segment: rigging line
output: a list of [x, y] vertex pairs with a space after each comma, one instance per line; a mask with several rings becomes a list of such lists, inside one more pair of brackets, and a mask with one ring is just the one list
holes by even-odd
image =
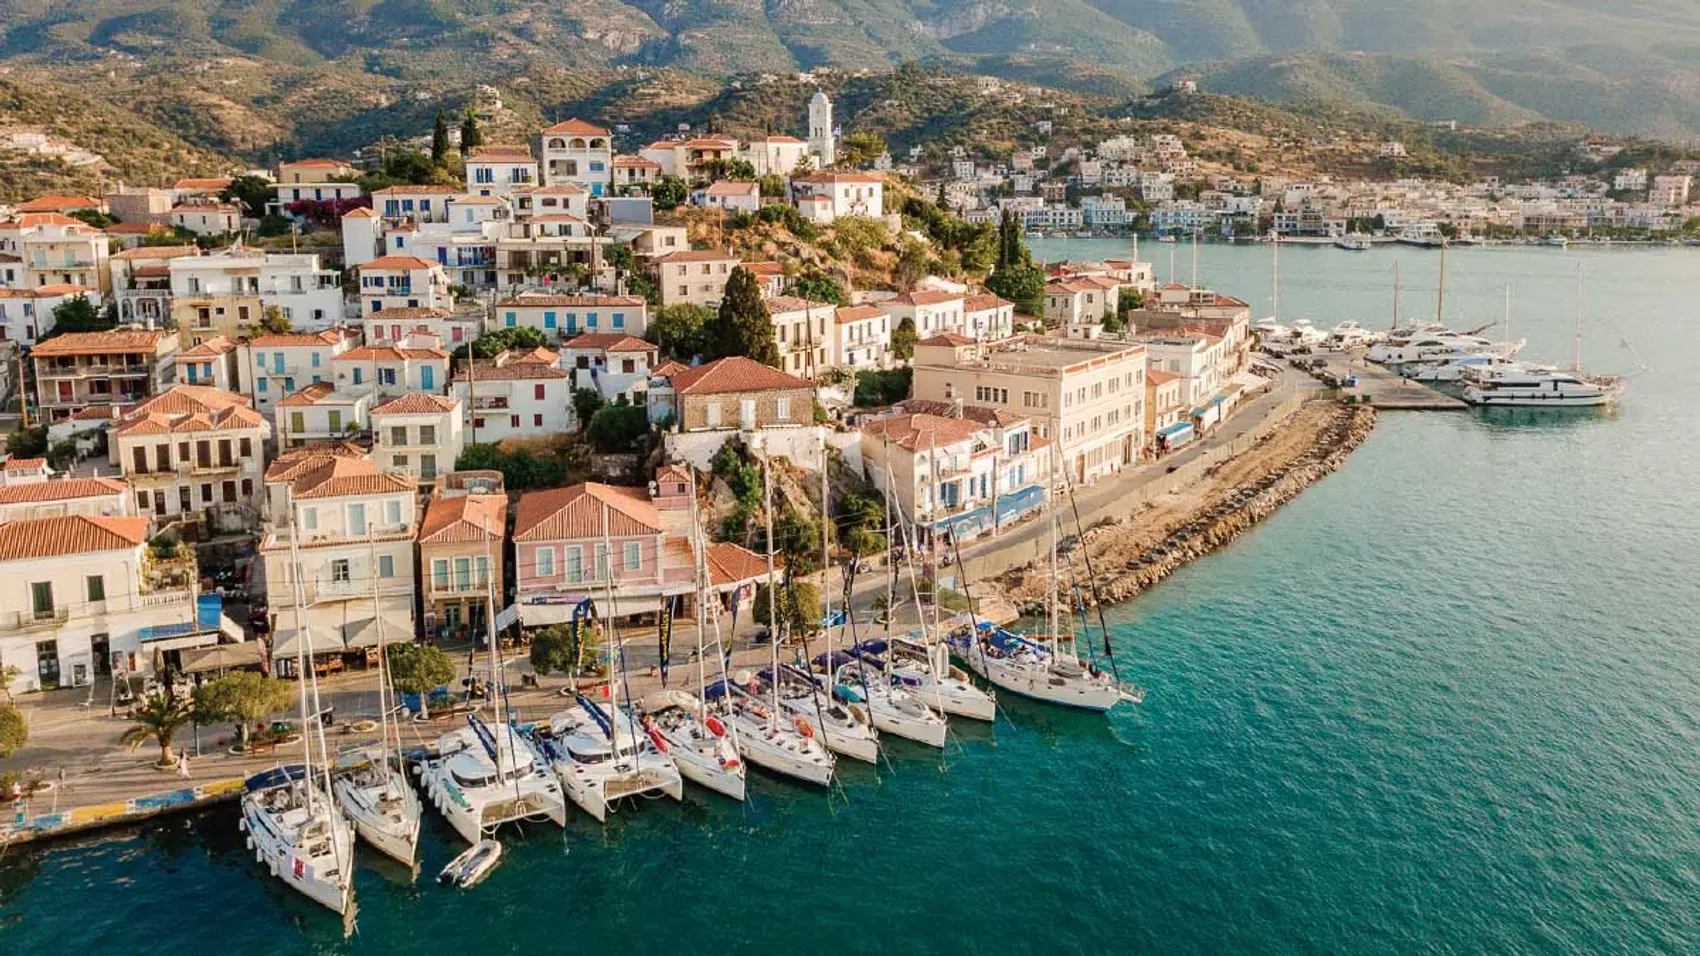
[[1104, 613], [1102, 597], [1098, 592], [1096, 572], [1092, 565], [1089, 549], [1084, 539], [1084, 528], [1073, 487], [1072, 481], [1065, 468], [1063, 475], [1064, 486], [1077, 527], [1077, 540], [1087, 572], [1091, 577], [1091, 585], [1096, 603], [1096, 612], [1103, 634], [1105, 653], [1110, 662], [1112, 675], [1119, 685], [1121, 680], [1110, 640], [1110, 633]]

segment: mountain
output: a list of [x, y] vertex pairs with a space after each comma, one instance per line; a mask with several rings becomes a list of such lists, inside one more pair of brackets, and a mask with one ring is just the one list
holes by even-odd
[[[1119, 97], [1179, 77], [1198, 78], [1206, 89], [1284, 100], [1381, 106], [1418, 118], [1501, 124], [1548, 120], [1583, 123], [1606, 132], [1700, 138], [1700, 5], [1690, 0], [1126, 0], [132, 0], [0, 0], [0, 64], [82, 88], [94, 85], [135, 94], [134, 107], [192, 141], [253, 157], [286, 143], [293, 130], [343, 121], [401, 133], [396, 101], [410, 99], [401, 119], [465, 94], [477, 83], [547, 88], [546, 95], [523, 97], [545, 108], [575, 102], [572, 91], [605, 104], [621, 73], [674, 77], [744, 78], [822, 68], [882, 71], [904, 62], [932, 63], [1067, 89]], [[185, 69], [229, 73], [218, 85], [191, 84]], [[173, 90], [198, 85], [192, 96], [167, 95], [133, 82], [143, 76]], [[283, 105], [329, 111], [324, 122], [287, 113]], [[678, 79], [686, 99], [700, 95], [694, 81]]]

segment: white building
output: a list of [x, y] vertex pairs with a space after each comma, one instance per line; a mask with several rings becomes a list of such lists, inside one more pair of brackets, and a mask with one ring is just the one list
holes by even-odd
[[18, 343], [33, 346], [37, 340], [55, 327], [54, 309], [84, 294], [93, 302], [99, 304], [99, 294], [79, 286], [41, 286], [32, 288], [0, 288], [0, 342]]
[[268, 414], [286, 397], [309, 385], [333, 381], [332, 358], [358, 345], [357, 333], [352, 328], [336, 328], [314, 333], [264, 334], [249, 340], [243, 347], [244, 357], [239, 364], [243, 372], [238, 390], [252, 397], [256, 408]]
[[449, 279], [441, 266], [410, 255], [385, 255], [359, 266], [359, 296], [363, 315], [391, 308], [448, 310], [454, 305]]
[[924, 290], [901, 294], [877, 304], [890, 315], [893, 330], [905, 319], [911, 320], [919, 339], [942, 333], [967, 334], [964, 313], [964, 296], [948, 292]]
[[332, 381], [337, 390], [351, 395], [374, 393], [379, 400], [397, 397], [409, 392], [419, 391], [440, 393], [448, 379], [449, 353], [440, 348], [440, 339], [426, 335], [414, 334], [395, 345], [362, 346], [342, 352], [332, 357]]
[[356, 394], [337, 391], [331, 381], [321, 381], [302, 388], [277, 402], [274, 408], [275, 430], [279, 449], [298, 447], [313, 442], [338, 441], [354, 437], [364, 431], [373, 399], [370, 390]]
[[565, 339], [587, 332], [619, 333], [642, 338], [647, 328], [647, 303], [643, 298], [634, 296], [562, 295], [528, 292], [499, 300], [495, 306], [497, 327], [530, 327]]
[[456, 370], [450, 392], [461, 401], [468, 427], [466, 436], [469, 443], [495, 443], [508, 438], [538, 437], [572, 431], [576, 428], [571, 401], [572, 382], [569, 373], [557, 366], [558, 355], [543, 350], [539, 353], [503, 354], [493, 359], [464, 363]]
[[1050, 461], [1044, 440], [1034, 434], [1028, 419], [987, 408], [975, 408], [978, 417], [955, 417], [949, 414], [906, 413], [864, 424], [860, 439], [861, 457], [869, 479], [905, 519], [929, 537], [948, 528], [957, 540], [967, 540], [1006, 526], [1043, 507]]
[[408, 476], [425, 485], [433, 484], [442, 473], [453, 470], [464, 446], [462, 401], [458, 398], [414, 391], [371, 408], [369, 418], [374, 444], [372, 455], [377, 466], [384, 471]]
[[770, 175], [789, 176], [801, 163], [803, 158], [811, 153], [809, 143], [795, 137], [782, 135], [768, 135], [753, 139], [744, 144], [741, 157], [750, 162], [757, 176]]
[[265, 442], [272, 432], [265, 418], [243, 396], [205, 386], [178, 385], [139, 404], [109, 430], [109, 459], [134, 487], [137, 512], [145, 515], [203, 521], [218, 531], [240, 530], [256, 524], [260, 517]]
[[173, 299], [213, 298], [229, 296], [258, 296], [264, 308], [277, 307], [298, 331], [317, 331], [340, 321], [343, 307], [340, 275], [336, 270], [322, 268], [317, 254], [271, 253], [256, 249], [237, 247], [210, 255], [176, 257], [169, 261], [170, 286]]
[[192, 202], [177, 205], [170, 211], [170, 222], [173, 227], [204, 236], [223, 236], [235, 234], [241, 229], [242, 211], [234, 204], [218, 202]]
[[833, 108], [830, 100], [823, 91], [817, 90], [810, 100], [808, 108], [809, 152], [814, 156], [817, 169], [827, 169], [836, 163], [836, 129], [833, 122]]
[[889, 313], [873, 305], [837, 307], [835, 317], [836, 333], [831, 365], [858, 370], [884, 368], [888, 362], [892, 319]]
[[540, 171], [538, 161], [533, 157], [529, 148], [522, 145], [488, 145], [474, 148], [465, 161], [465, 178], [469, 192], [485, 197], [510, 195], [515, 189], [529, 187], [538, 183]]
[[817, 223], [829, 223], [842, 216], [857, 215], [879, 218], [884, 214], [883, 196], [884, 180], [879, 175], [867, 173], [824, 172], [794, 177], [790, 181], [795, 204], [804, 217]]
[[0, 524], [29, 519], [75, 515], [122, 517], [134, 514], [129, 486], [125, 482], [109, 478], [96, 477], [92, 478], [63, 478], [16, 484], [0, 484]]
[[694, 192], [692, 196], [693, 205], [722, 209], [729, 212], [755, 213], [761, 207], [761, 198], [758, 184], [752, 182], [719, 181]]
[[479, 337], [484, 327], [484, 313], [481, 308], [465, 309], [457, 311], [429, 308], [386, 308], [366, 315], [361, 321], [365, 343], [373, 345], [393, 345], [402, 343], [411, 336], [428, 336], [442, 343], [450, 350]]
[[573, 388], [595, 389], [608, 402], [624, 401], [637, 405], [643, 405], [651, 372], [659, 365], [659, 349], [643, 339], [620, 333], [585, 333], [562, 343], [559, 364], [571, 372]]
[[606, 129], [578, 119], [573, 119], [545, 128], [541, 134], [541, 178], [546, 185], [571, 184], [584, 188], [593, 196], [600, 196], [609, 191], [612, 181], [612, 150], [610, 132]]

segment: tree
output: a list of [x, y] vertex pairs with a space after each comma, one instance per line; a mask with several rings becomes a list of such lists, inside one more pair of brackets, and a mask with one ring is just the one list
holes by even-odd
[[132, 713], [132, 725], [122, 734], [120, 741], [134, 750], [151, 740], [157, 742], [161, 749], [159, 767], [168, 767], [175, 763], [172, 745], [175, 734], [194, 720], [189, 700], [158, 692], [145, 699]]
[[587, 627], [577, 647], [573, 646], [571, 622], [549, 626], [538, 632], [533, 638], [530, 660], [535, 671], [540, 674], [559, 673], [572, 675], [584, 672], [584, 664], [587, 657], [593, 662], [597, 659], [600, 641], [596, 629]]
[[[780, 584], [774, 593], [778, 621], [777, 629], [782, 629], [792, 638], [808, 638], [823, 629], [823, 614], [819, 591], [812, 583], [794, 579], [787, 584]], [[752, 615], [757, 622], [773, 628], [777, 627], [769, 614], [769, 586], [758, 583], [753, 602]]]
[[857, 373], [853, 399], [853, 404], [859, 407], [880, 407], [894, 404], [909, 397], [913, 376], [913, 369], [905, 367], [887, 370], [864, 370]]
[[717, 357], [743, 356], [776, 368], [781, 367], [782, 361], [775, 338], [773, 325], [754, 273], [738, 266], [729, 277], [713, 330], [713, 350]]
[[421, 714], [428, 717], [428, 697], [432, 691], [453, 681], [458, 672], [454, 663], [441, 649], [428, 645], [408, 643], [389, 645], [389, 668], [393, 685], [403, 693], [418, 695], [421, 702]]
[[0, 693], [4, 693], [8, 702], [13, 701], [10, 686], [22, 673], [19, 667], [12, 665], [0, 666]]
[[597, 450], [606, 454], [629, 451], [648, 431], [647, 412], [643, 407], [625, 404], [617, 404], [603, 407], [595, 412], [585, 427], [585, 436]]
[[288, 708], [294, 695], [293, 688], [284, 681], [252, 672], [238, 671], [217, 678], [198, 687], [193, 694], [194, 712], [203, 725], [223, 721], [236, 722], [240, 749], [246, 750], [249, 744], [251, 727], [271, 716]]
[[712, 347], [709, 332], [717, 319], [715, 312], [705, 307], [693, 304], [684, 303], [661, 308], [654, 313], [645, 332], [645, 339], [658, 346], [662, 353], [687, 363], [699, 356], [710, 354]]
[[229, 185], [221, 193], [221, 199], [226, 202], [240, 203], [247, 217], [258, 218], [265, 215], [267, 204], [276, 199], [276, 191], [272, 182], [260, 176], [245, 174], [234, 177]]
[[279, 306], [273, 305], [263, 309], [259, 325], [260, 330], [269, 334], [292, 334], [292, 322]]
[[811, 270], [793, 280], [790, 291], [794, 295], [817, 302], [827, 302], [839, 306], [849, 305], [848, 297], [837, 281], [830, 276], [818, 271]]
[[891, 334], [890, 348], [893, 356], [902, 361], [909, 361], [913, 356], [915, 347], [919, 340], [918, 334], [914, 321], [911, 317], [904, 316], [894, 328]]
[[431, 160], [436, 166], [443, 166], [447, 161], [450, 143], [450, 128], [445, 112], [439, 109], [435, 118], [431, 143]]
[[44, 456], [48, 449], [48, 431], [45, 425], [26, 429], [21, 429], [8, 436], [6, 443], [6, 451], [12, 456], [20, 458], [31, 458]]
[[474, 148], [483, 145], [483, 135], [474, 114], [469, 110], [466, 114], [461, 127], [461, 136], [460, 149], [463, 156], [468, 155]]
[[576, 420], [581, 428], [586, 427], [598, 411], [605, 407], [607, 403], [599, 391], [589, 388], [575, 388], [571, 396], [571, 401]]
[[28, 740], [28, 726], [22, 714], [15, 706], [0, 706], [0, 759], [6, 759], [23, 747]]
[[654, 207], [659, 210], [671, 210], [683, 204], [688, 196], [688, 187], [684, 180], [672, 175], [661, 175], [651, 190], [651, 197]]
[[787, 187], [786, 180], [778, 174], [766, 174], [757, 179], [760, 196], [764, 198], [781, 198], [786, 195]]
[[888, 150], [885, 141], [878, 134], [867, 132], [852, 132], [842, 137], [839, 142], [836, 157], [838, 164], [851, 167], [863, 166], [871, 163]]
[[98, 229], [104, 229], [118, 223], [117, 219], [109, 214], [93, 209], [81, 209], [69, 213], [70, 217], [78, 220]]
[[79, 294], [73, 298], [53, 308], [54, 325], [51, 331], [55, 335], [64, 333], [98, 331], [113, 328], [117, 323], [108, 321], [98, 308], [84, 294]]
[[469, 344], [464, 344], [456, 348], [451, 356], [457, 364], [465, 360], [469, 353], [477, 359], [491, 359], [507, 351], [525, 351], [548, 346], [547, 334], [531, 326], [514, 326], [494, 329], [483, 333]]

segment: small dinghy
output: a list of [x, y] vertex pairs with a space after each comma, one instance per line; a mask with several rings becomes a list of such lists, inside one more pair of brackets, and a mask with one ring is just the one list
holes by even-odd
[[501, 842], [484, 838], [453, 859], [440, 871], [438, 879], [440, 884], [469, 888], [482, 881], [500, 860], [502, 853]]

